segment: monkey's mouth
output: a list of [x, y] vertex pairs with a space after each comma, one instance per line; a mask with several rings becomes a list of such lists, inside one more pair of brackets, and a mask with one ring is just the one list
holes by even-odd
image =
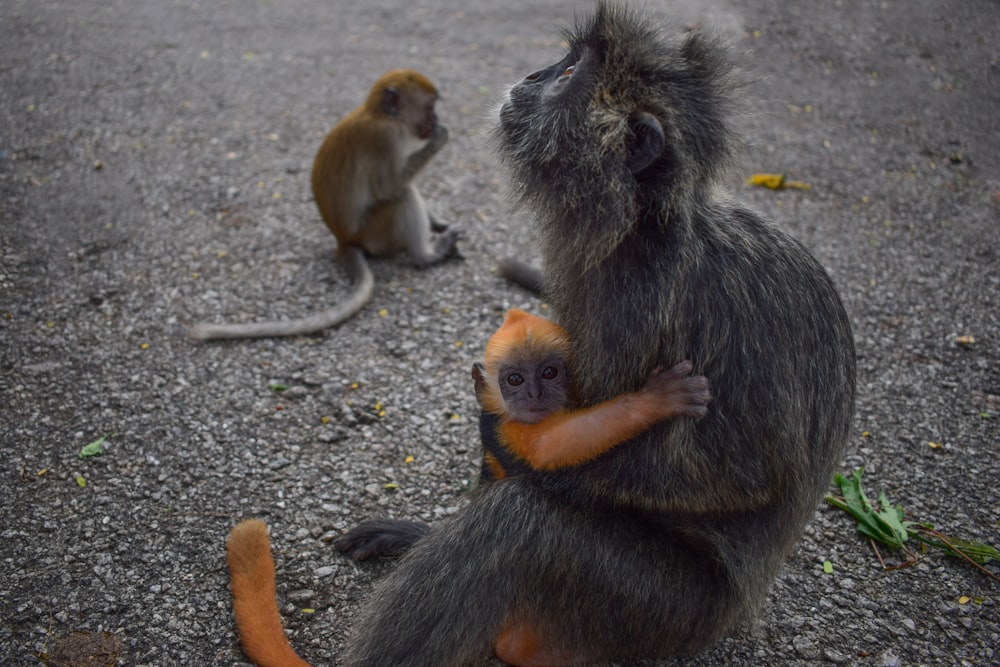
[[519, 419], [524, 423], [531, 424], [535, 424], [543, 420], [552, 411], [540, 408], [538, 409], [526, 409], [519, 415]]

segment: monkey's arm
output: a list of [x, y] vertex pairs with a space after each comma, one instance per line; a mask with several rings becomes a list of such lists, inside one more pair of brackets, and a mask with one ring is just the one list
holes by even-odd
[[690, 361], [684, 361], [667, 371], [656, 368], [642, 390], [621, 395], [600, 404], [585, 409], [560, 411], [535, 424], [507, 422], [500, 426], [501, 436], [509, 448], [535, 470], [554, 470], [584, 463], [640, 433], [659, 421], [678, 416], [705, 416], [710, 398], [707, 379], [702, 376], [688, 376], [692, 369]]
[[409, 549], [430, 530], [430, 526], [421, 522], [389, 519], [372, 519], [363, 522], [334, 541], [334, 547], [340, 552], [357, 561], [378, 557], [396, 556]]
[[407, 157], [402, 169], [400, 178], [404, 185], [409, 183], [412, 179], [430, 160], [441, 148], [447, 142], [448, 136], [448, 130], [442, 125], [436, 124], [433, 129], [430, 138], [424, 146]]

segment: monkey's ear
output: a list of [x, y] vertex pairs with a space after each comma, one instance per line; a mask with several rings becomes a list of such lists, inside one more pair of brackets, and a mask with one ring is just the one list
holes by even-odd
[[398, 90], [393, 87], [387, 87], [383, 90], [383, 94], [381, 102], [381, 109], [383, 113], [390, 116], [394, 116], [398, 114], [400, 96]]
[[485, 368], [482, 363], [477, 362], [473, 364], [472, 373], [472, 377], [475, 382], [475, 393], [478, 401], [482, 404], [482, 394], [485, 390], [487, 385], [485, 374]]
[[633, 174], [639, 173], [651, 165], [661, 154], [665, 145], [665, 137], [662, 126], [656, 117], [649, 113], [640, 111], [632, 114], [629, 120], [631, 135], [627, 148], [628, 154], [626, 165]]

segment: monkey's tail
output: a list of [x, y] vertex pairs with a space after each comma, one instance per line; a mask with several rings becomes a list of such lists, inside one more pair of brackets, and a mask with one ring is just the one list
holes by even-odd
[[197, 323], [190, 328], [189, 334], [193, 339], [201, 340], [295, 336], [312, 334], [337, 325], [349, 319], [363, 308], [372, 298], [374, 291], [374, 278], [362, 249], [352, 246], [346, 246], [341, 253], [339, 260], [353, 282], [352, 292], [346, 300], [335, 306], [309, 316], [296, 319], [234, 324]]
[[276, 601], [275, 568], [270, 548], [266, 525], [260, 520], [243, 520], [233, 528], [227, 542], [227, 556], [230, 572], [234, 613], [244, 651], [251, 661], [260, 667], [311, 667], [292, 650], [284, 631]]
[[502, 258], [498, 264], [498, 271], [500, 275], [509, 281], [537, 294], [541, 294], [543, 283], [543, 274], [539, 269], [514, 258]]

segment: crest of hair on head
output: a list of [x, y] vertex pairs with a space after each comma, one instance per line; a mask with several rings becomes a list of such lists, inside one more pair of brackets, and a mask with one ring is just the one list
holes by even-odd
[[488, 341], [484, 354], [486, 387], [481, 399], [483, 408], [488, 412], [502, 414], [506, 412], [505, 405], [499, 386], [498, 369], [502, 363], [521, 359], [536, 360], [548, 354], [554, 353], [561, 357], [568, 365], [572, 354], [572, 347], [569, 335], [563, 328], [550, 320], [530, 314], [519, 309], [509, 309], [503, 323]]

